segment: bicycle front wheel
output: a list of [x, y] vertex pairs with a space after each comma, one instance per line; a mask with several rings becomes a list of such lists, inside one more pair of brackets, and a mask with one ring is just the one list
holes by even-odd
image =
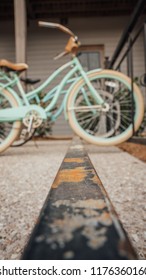
[[104, 108], [96, 106], [97, 104], [91, 94], [88, 87], [85, 82], [82, 78], [75, 84], [70, 93], [68, 99], [67, 105], [68, 117], [71, 128], [75, 131], [76, 134], [88, 142], [92, 144], [105, 146], [109, 146], [118, 144], [123, 142], [130, 138], [133, 134], [133, 119], [135, 132], [138, 129], [143, 119], [144, 111], [144, 104], [142, 95], [137, 85], [134, 83], [133, 90], [133, 96], [131, 90], [131, 81], [128, 77], [123, 74], [116, 71], [110, 70], [104, 70], [102, 71], [94, 71], [88, 74], [88, 78], [96, 90], [100, 95], [108, 106], [109, 107], [106, 111]]
[[[1, 121], [0, 122], [0, 153], [6, 150], [12, 143], [15, 140], [19, 134], [21, 126], [21, 121], [14, 121], [10, 122], [6, 121], [7, 122]], [[0, 91], [0, 109], [6, 109], [19, 106], [17, 101], [12, 95], [9, 91], [3, 89], [3, 90]]]

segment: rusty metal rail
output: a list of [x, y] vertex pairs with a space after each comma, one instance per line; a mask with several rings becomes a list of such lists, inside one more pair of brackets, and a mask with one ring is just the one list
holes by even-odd
[[41, 260], [49, 259], [53, 260], [78, 259], [82, 260], [125, 259], [137, 259], [137, 257], [116, 214], [104, 188], [96, 172], [93, 167], [91, 162], [79, 139], [74, 139], [66, 155], [53, 184], [40, 215], [38, 222], [34, 229], [30, 239], [23, 253], [22, 259]]

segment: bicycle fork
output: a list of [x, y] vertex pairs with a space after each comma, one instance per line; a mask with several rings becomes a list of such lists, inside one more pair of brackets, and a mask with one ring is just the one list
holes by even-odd
[[95, 101], [96, 105], [92, 105], [89, 100], [89, 98], [88, 98], [85, 90], [83, 86], [81, 89], [81, 91], [84, 97], [85, 101], [88, 106], [88, 109], [87, 108], [87, 106], [78, 106], [78, 109], [84, 111], [89, 109], [93, 110], [93, 113], [96, 113], [96, 110], [102, 110], [103, 112], [107, 112], [109, 109], [109, 104], [105, 102], [98, 92], [93, 86], [88, 77], [86, 73], [83, 69], [82, 65], [79, 63], [78, 59], [74, 58], [74, 60], [78, 67], [82, 77], [84, 80], [89, 89], [91, 94]]

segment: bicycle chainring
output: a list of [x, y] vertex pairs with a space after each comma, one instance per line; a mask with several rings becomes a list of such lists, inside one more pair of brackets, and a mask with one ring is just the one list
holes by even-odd
[[30, 126], [30, 122], [32, 122], [31, 127], [34, 129], [35, 128], [39, 127], [42, 123], [43, 121], [40, 115], [37, 111], [33, 110], [32, 110], [30, 111], [29, 111], [26, 115], [23, 120], [23, 124], [27, 127], [28, 127]]

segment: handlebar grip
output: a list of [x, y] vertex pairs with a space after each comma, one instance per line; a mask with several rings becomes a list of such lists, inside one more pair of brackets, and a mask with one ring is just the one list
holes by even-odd
[[52, 28], [57, 28], [73, 37], [76, 37], [74, 33], [69, 29], [66, 27], [62, 25], [57, 23], [47, 22], [39, 21], [38, 24], [40, 26]]
[[58, 28], [58, 24], [57, 23], [47, 22], [39, 21], [38, 24], [40, 26], [48, 27], [53, 28]]

